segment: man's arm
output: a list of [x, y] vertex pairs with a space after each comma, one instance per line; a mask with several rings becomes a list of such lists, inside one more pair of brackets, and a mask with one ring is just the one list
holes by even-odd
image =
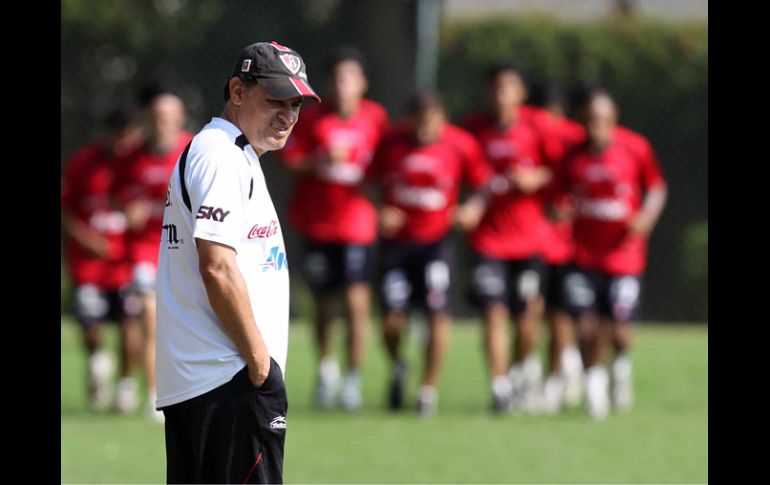
[[247, 363], [249, 377], [254, 386], [260, 387], [267, 378], [270, 368], [270, 357], [254, 318], [245, 281], [236, 263], [236, 253], [234, 249], [222, 244], [202, 239], [196, 238], [196, 243], [199, 255], [199, 270], [206, 289], [209, 301], [223, 328]]
[[665, 205], [667, 197], [667, 188], [665, 184], [661, 184], [650, 189], [645, 195], [641, 210], [629, 221], [629, 228], [632, 233], [645, 235], [649, 235], [656, 225]]
[[70, 236], [76, 243], [97, 257], [102, 258], [106, 257], [108, 252], [108, 240], [104, 236], [93, 231], [88, 225], [77, 219], [65, 211], [62, 211], [62, 226], [66, 234]]

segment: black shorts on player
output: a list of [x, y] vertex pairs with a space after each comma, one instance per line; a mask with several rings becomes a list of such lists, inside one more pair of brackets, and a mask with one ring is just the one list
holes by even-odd
[[311, 289], [314, 293], [321, 294], [332, 292], [355, 283], [369, 282], [371, 274], [370, 247], [366, 245], [328, 243], [305, 240], [304, 247], [304, 254], [303, 269], [306, 280]]
[[249, 378], [246, 366], [234, 376], [232, 380], [208, 392], [191, 399], [164, 408], [167, 472], [167, 483], [283, 483], [282, 475], [286, 427], [287, 395], [280, 367], [272, 358], [268, 378], [259, 388], [255, 388]]
[[641, 277], [637, 275], [611, 275], [606, 273], [589, 270], [573, 266], [564, 279], [564, 291], [566, 309], [575, 318], [590, 313], [619, 322], [628, 322], [634, 319], [640, 302], [641, 284]]
[[422, 308], [429, 312], [448, 311], [448, 294], [450, 286], [451, 249], [447, 240], [443, 239], [434, 243], [422, 244], [410, 242], [383, 241], [381, 247], [381, 258], [380, 297], [384, 313], [395, 311], [406, 311], [412, 307]]
[[513, 314], [520, 314], [525, 310], [528, 303], [543, 294], [544, 264], [539, 256], [518, 260], [505, 260], [488, 257], [475, 252], [473, 270], [473, 299], [476, 304], [485, 307], [491, 303], [497, 302], [507, 304]]
[[572, 264], [546, 264], [544, 267], [544, 274], [542, 287], [545, 298], [545, 305], [548, 310], [564, 310], [566, 309], [564, 280], [572, 268]]
[[109, 321], [120, 322], [129, 317], [136, 317], [141, 313], [142, 305], [138, 298], [131, 289], [130, 285], [114, 290], [106, 291], [93, 284], [84, 284], [75, 288], [74, 302], [76, 319], [82, 326], [87, 327]]

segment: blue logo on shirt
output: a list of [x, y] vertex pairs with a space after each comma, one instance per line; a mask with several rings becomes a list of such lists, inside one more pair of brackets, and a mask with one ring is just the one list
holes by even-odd
[[266, 272], [271, 269], [275, 270], [279, 270], [288, 269], [288, 262], [285, 253], [282, 251], [279, 252], [280, 246], [274, 246], [271, 250], [270, 255], [266, 261], [266, 262], [261, 264], [262, 272]]

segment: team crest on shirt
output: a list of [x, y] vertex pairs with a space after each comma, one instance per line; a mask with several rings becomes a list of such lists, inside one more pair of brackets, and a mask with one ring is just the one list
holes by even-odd
[[279, 57], [282, 62], [286, 67], [292, 74], [297, 74], [301, 66], [300, 61], [298, 57], [291, 54], [283, 54], [279, 56]]

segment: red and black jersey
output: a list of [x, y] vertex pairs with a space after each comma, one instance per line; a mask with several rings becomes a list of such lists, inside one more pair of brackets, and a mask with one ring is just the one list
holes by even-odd
[[62, 181], [61, 198], [62, 209], [75, 219], [83, 223], [95, 234], [103, 235], [108, 241], [107, 256], [103, 259], [91, 254], [69, 237], [65, 239], [65, 253], [72, 278], [76, 285], [93, 284], [106, 291], [117, 289], [130, 281], [130, 267], [126, 258], [126, 248], [125, 239], [126, 221], [123, 213], [116, 208], [111, 197], [115, 180], [115, 166], [117, 162], [97, 142], [82, 148], [73, 155], [68, 162]]
[[592, 153], [584, 142], [567, 155], [559, 183], [560, 187], [574, 198], [575, 208], [574, 234], [575, 262], [582, 267], [611, 274], [640, 274], [646, 266], [647, 237], [629, 233], [628, 223], [641, 209], [645, 192], [665, 183], [656, 157], [649, 143], [643, 136], [619, 126], [614, 132], [612, 142], [600, 154]]
[[520, 110], [516, 122], [506, 127], [500, 127], [492, 115], [485, 112], [474, 114], [467, 118], [464, 125], [479, 141], [495, 173], [491, 184], [492, 194], [487, 210], [479, 225], [469, 236], [469, 244], [476, 251], [486, 256], [502, 259], [520, 259], [532, 257], [540, 253], [548, 228], [544, 207], [543, 193], [525, 194], [518, 191], [509, 180], [509, 173], [521, 168], [531, 168], [551, 165], [554, 158], [558, 157], [560, 148], [553, 137], [548, 134], [549, 126], [548, 113], [541, 109], [524, 106]]
[[159, 246], [163, 222], [163, 215], [170, 177], [180, 155], [192, 138], [192, 134], [183, 131], [179, 136], [174, 148], [165, 153], [159, 154], [153, 152], [148, 145], [144, 145], [121, 162], [117, 169], [117, 180], [115, 191], [117, 200], [124, 207], [134, 201], [140, 200], [150, 203], [152, 207], [151, 216], [142, 228], [127, 231], [127, 239], [129, 256], [133, 262], [149, 262], [157, 264]]
[[341, 118], [332, 108], [322, 104], [309, 106], [302, 114], [281, 156], [287, 166], [295, 166], [310, 159], [311, 163], [328, 158], [332, 151], [339, 161], [332, 163], [315, 163], [313, 169], [299, 177], [288, 210], [289, 217], [299, 232], [311, 239], [319, 242], [368, 244], [374, 241], [377, 234], [376, 211], [360, 190], [360, 185], [378, 144], [388, 127], [388, 115], [380, 104], [364, 99], [354, 115], [346, 119]]
[[380, 182], [384, 190], [384, 203], [398, 208], [408, 214], [406, 223], [393, 240], [426, 243], [435, 242], [445, 237], [452, 227], [452, 220], [459, 195], [460, 188], [463, 181], [477, 189], [488, 183], [491, 173], [478, 142], [466, 131], [451, 124], [446, 124], [438, 140], [428, 145], [420, 145], [415, 141], [409, 122], [403, 122], [394, 128], [379, 145], [373, 164], [367, 174], [368, 179]]

